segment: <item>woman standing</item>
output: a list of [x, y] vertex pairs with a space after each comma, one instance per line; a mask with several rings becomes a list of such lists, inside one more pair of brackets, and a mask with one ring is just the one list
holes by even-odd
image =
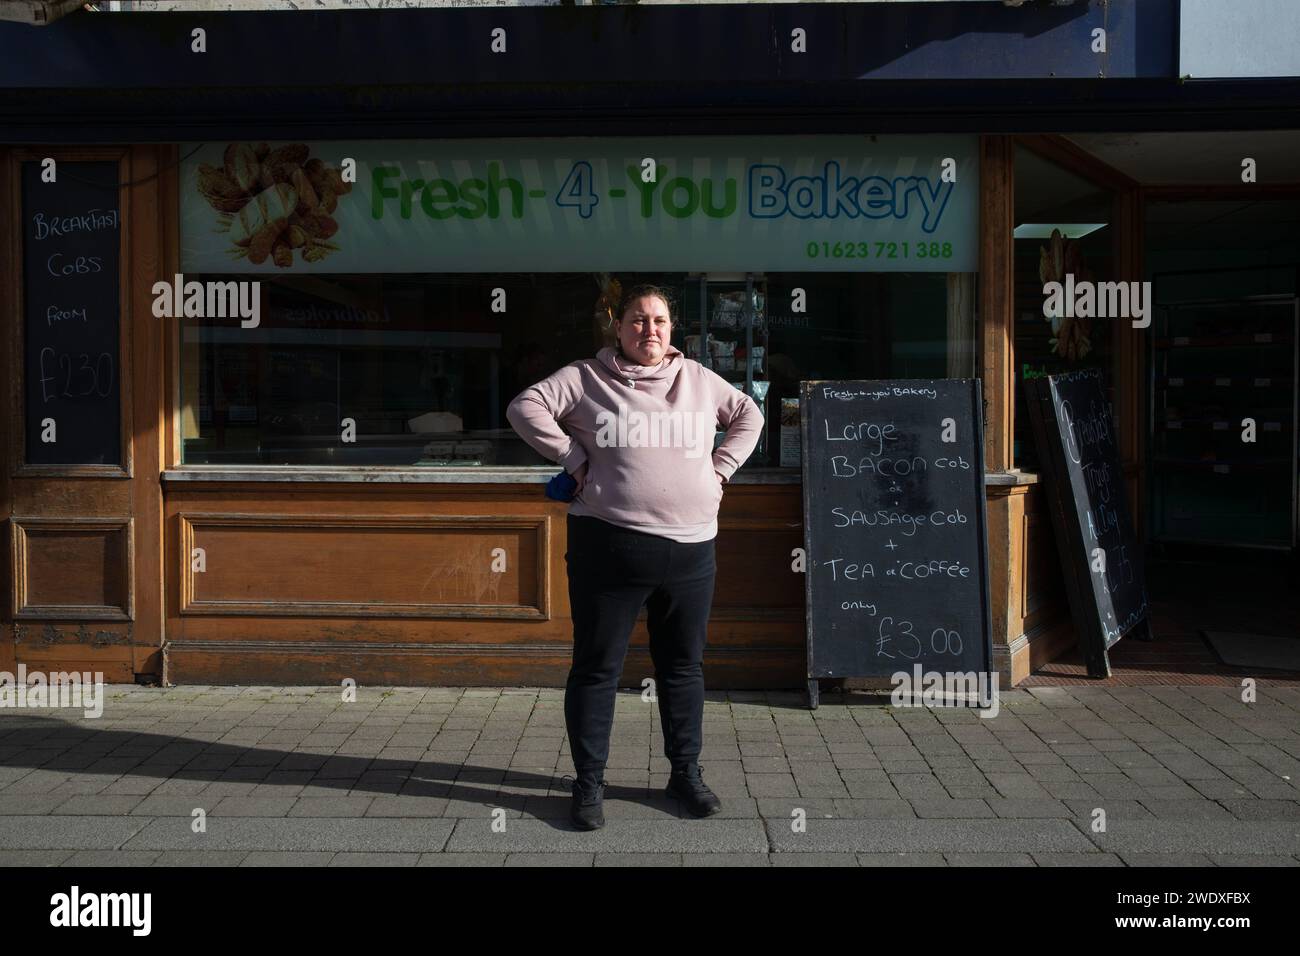
[[[667, 791], [699, 817], [720, 811], [721, 803], [703, 781], [700, 766], [704, 688], [702, 660], [714, 588], [716, 526], [723, 485], [755, 449], [764, 424], [756, 402], [670, 344], [672, 321], [669, 292], [644, 284], [622, 294], [614, 322], [618, 348], [602, 347], [594, 359], [578, 360], [523, 391], [509, 406], [506, 417], [522, 439], [573, 477], [578, 487], [569, 511], [567, 565], [574, 634], [573, 662], [566, 685], [565, 718], [575, 770], [571, 816], [577, 826], [590, 830], [604, 825], [602, 798], [617, 687], [635, 618], [645, 605], [665, 752], [672, 769]], [[714, 449], [715, 427], [726, 429], [725, 439]]]

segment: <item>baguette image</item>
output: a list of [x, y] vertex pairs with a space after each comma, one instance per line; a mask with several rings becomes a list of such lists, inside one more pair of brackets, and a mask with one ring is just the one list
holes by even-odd
[[233, 142], [226, 146], [221, 167], [199, 163], [196, 189], [218, 214], [217, 231], [229, 234], [231, 245], [229, 255], [260, 265], [269, 260], [280, 269], [292, 267], [296, 251], [305, 262], [318, 262], [341, 248], [331, 240], [339, 230], [338, 221], [332, 217], [338, 206], [338, 197], [351, 192], [352, 183], [344, 181], [340, 169], [328, 166], [320, 158], [309, 158], [310, 148], [304, 143], [291, 143], [272, 149], [268, 143]]

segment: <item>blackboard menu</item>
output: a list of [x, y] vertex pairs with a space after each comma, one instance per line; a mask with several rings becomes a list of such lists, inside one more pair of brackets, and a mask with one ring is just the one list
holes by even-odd
[[1069, 602], [1084, 659], [1091, 676], [1104, 677], [1110, 674], [1108, 650], [1124, 635], [1147, 620], [1148, 608], [1141, 549], [1129, 516], [1110, 403], [1106, 398], [1100, 369], [1088, 369], [1025, 381], [1029, 414], [1033, 426]]
[[56, 182], [42, 182], [42, 164], [32, 161], [22, 163], [22, 191], [24, 286], [25, 459], [28, 464], [121, 464], [119, 323], [120, 319], [119, 272], [120, 244], [118, 162], [58, 162]]
[[815, 707], [815, 678], [907, 674], [989, 674], [992, 657], [986, 530], [981, 398], [978, 380], [816, 381], [801, 382], [801, 413], [807, 605], [808, 676]]

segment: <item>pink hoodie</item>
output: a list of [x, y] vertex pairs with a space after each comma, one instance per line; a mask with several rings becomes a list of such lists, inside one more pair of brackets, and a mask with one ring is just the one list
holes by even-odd
[[[728, 480], [754, 450], [763, 428], [763, 416], [755, 401], [715, 373], [669, 345], [659, 366], [632, 366], [611, 347], [602, 348], [594, 359], [577, 360], [517, 395], [505, 414], [513, 428], [530, 446], [571, 473], [585, 461], [588, 467], [584, 488], [570, 505], [570, 514], [593, 516], [620, 526], [684, 542], [706, 541], [716, 536], [722, 489], [715, 471]], [[713, 447], [715, 428], [721, 426], [727, 433], [718, 448]]]

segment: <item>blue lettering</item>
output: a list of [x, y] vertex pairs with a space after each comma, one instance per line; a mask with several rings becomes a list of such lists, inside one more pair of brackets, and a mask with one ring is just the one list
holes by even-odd
[[918, 176], [902, 176], [891, 179], [876, 175], [860, 178], [842, 175], [839, 162], [826, 161], [822, 175], [787, 177], [783, 167], [773, 164], [754, 164], [749, 169], [749, 213], [752, 218], [771, 219], [788, 215], [800, 219], [837, 219], [841, 217], [875, 219], [892, 217], [902, 220], [911, 216], [913, 196], [921, 211], [922, 231], [932, 234], [938, 227], [954, 188], [954, 183]]

